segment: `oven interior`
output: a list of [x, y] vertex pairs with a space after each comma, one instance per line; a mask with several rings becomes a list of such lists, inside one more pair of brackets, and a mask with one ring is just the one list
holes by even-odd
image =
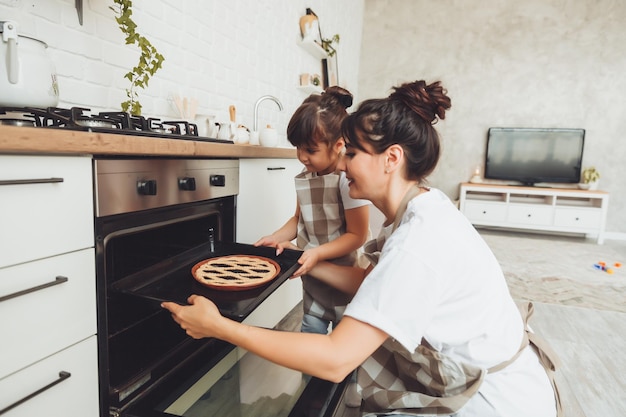
[[97, 260], [100, 358], [102, 373], [101, 390], [108, 386], [105, 396], [107, 404], [116, 407], [123, 405], [179, 364], [180, 359], [202, 350], [207, 341], [197, 341], [189, 338], [161, 307], [159, 302], [116, 289], [116, 284], [128, 277], [157, 268], [162, 275], [167, 275], [168, 262], [172, 262], [178, 257], [196, 247], [201, 247], [212, 239], [218, 242], [231, 243], [235, 234], [234, 223], [235, 197], [225, 197], [209, 203], [193, 203], [179, 206], [96, 218], [96, 252]]

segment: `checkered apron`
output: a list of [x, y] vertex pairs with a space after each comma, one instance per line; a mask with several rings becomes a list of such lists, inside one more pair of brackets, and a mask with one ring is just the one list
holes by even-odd
[[[410, 352], [398, 342], [392, 338], [387, 339], [359, 368], [357, 381], [363, 400], [362, 410], [376, 414], [395, 411], [407, 415], [450, 415], [461, 409], [478, 390], [487, 373], [497, 372], [515, 361], [527, 346], [531, 344], [546, 371], [554, 389], [557, 408], [557, 416], [563, 416], [559, 393], [554, 380], [554, 373], [559, 365], [559, 359], [546, 342], [529, 330], [527, 323], [533, 311], [532, 302], [519, 306], [525, 327], [524, 336], [519, 350], [512, 358], [489, 369], [484, 369], [457, 361], [435, 350], [423, 339], [414, 352]], [[384, 242], [384, 236], [365, 243], [365, 254], [373, 266], [377, 264]], [[405, 211], [408, 201], [420, 193], [415, 186], [405, 197], [396, 216], [393, 229], [396, 229]]]
[[[337, 238], [346, 232], [346, 224], [343, 203], [339, 186], [340, 175], [335, 173], [320, 176], [310, 172], [303, 172], [295, 177], [295, 187], [300, 210], [296, 242], [297, 246], [304, 250], [320, 246]], [[344, 293], [308, 275], [303, 275], [302, 279], [303, 285], [303, 302], [304, 312], [319, 318], [336, 322], [340, 320], [351, 297]], [[343, 257], [327, 260], [335, 264], [351, 266], [355, 264], [356, 258], [356, 251]]]

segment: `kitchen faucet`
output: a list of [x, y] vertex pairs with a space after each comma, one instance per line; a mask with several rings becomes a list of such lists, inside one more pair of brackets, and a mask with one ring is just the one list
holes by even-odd
[[275, 102], [278, 106], [281, 111], [283, 110], [283, 107], [280, 101], [275, 97], [271, 95], [264, 95], [257, 100], [255, 104], [254, 113], [254, 131], [258, 131], [258, 110], [260, 103], [264, 101], [265, 100], [271, 100]]

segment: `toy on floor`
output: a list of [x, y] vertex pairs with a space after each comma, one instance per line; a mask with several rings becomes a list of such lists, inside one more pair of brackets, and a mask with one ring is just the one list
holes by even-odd
[[[609, 274], [613, 274], [614, 273], [614, 269], [610, 267], [607, 267], [606, 262], [602, 261], [598, 262], [598, 263], [593, 265], [595, 269], [604, 271]], [[614, 268], [619, 268], [623, 265], [619, 262], [615, 262], [613, 265]]]

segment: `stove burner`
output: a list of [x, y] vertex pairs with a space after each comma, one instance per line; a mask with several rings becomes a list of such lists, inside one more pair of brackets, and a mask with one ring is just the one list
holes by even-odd
[[37, 123], [33, 120], [19, 119], [0, 119], [0, 125], [17, 126], [35, 127]]
[[213, 138], [199, 137], [197, 125], [186, 121], [162, 121], [157, 118], [146, 118], [142, 116], [133, 116], [123, 112], [101, 112], [97, 114], [92, 114], [90, 109], [78, 107], [73, 107], [69, 109], [50, 107], [46, 109], [34, 108], [22, 108], [0, 107], [0, 125], [5, 125], [35, 127], [56, 128], [138, 136], [215, 142], [232, 144], [234, 142], [220, 140]]

